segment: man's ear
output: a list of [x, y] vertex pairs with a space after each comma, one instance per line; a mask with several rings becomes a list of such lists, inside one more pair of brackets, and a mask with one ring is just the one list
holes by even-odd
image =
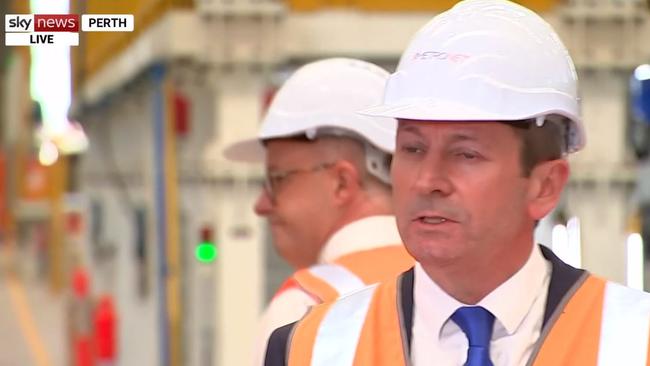
[[530, 181], [527, 194], [528, 204], [528, 212], [532, 219], [537, 220], [541, 219], [554, 209], [559, 201], [564, 188], [568, 180], [570, 170], [568, 162], [564, 159], [558, 159], [541, 163], [535, 166], [530, 175]]
[[342, 204], [346, 203], [355, 198], [361, 188], [360, 184], [361, 180], [359, 171], [355, 165], [348, 161], [344, 160], [338, 160], [332, 168], [332, 171], [336, 179], [335, 202]]

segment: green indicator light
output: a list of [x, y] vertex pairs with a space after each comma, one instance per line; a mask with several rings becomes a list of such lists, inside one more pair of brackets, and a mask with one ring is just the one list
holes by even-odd
[[211, 263], [216, 259], [218, 255], [218, 251], [216, 247], [213, 243], [207, 242], [203, 242], [197, 246], [195, 252], [196, 259], [201, 262], [206, 263]]

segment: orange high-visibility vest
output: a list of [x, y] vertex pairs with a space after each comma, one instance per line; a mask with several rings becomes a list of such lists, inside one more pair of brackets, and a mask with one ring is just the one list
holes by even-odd
[[[555, 268], [551, 280], [548, 305], [540, 338], [528, 364], [532, 366], [619, 366], [650, 365], [648, 354], [650, 334], [650, 294], [628, 288], [571, 268], [573, 272], [571, 283], [562, 285], [558, 281], [556, 272], [566, 271], [566, 265], [553, 256], [550, 260]], [[412, 310], [412, 270], [395, 280], [366, 288], [333, 302], [317, 306], [294, 327], [289, 337], [289, 348], [286, 359], [289, 366], [350, 366], [406, 366], [411, 364], [409, 352]], [[404, 278], [411, 275], [409, 291], [403, 291]], [[406, 305], [403, 299], [406, 292], [410, 292], [411, 303]], [[554, 286], [563, 289], [559, 297], [553, 290]], [[267, 365], [277, 365], [270, 360], [267, 354]], [[548, 250], [542, 250], [545, 257], [549, 258]]]
[[331, 263], [321, 264], [297, 271], [289, 278], [276, 294], [276, 296], [291, 288], [299, 288], [314, 298], [318, 303], [335, 300], [340, 296], [372, 284], [385, 281], [393, 278], [412, 267], [415, 260], [409, 255], [402, 244], [398, 244], [370, 249], [351, 253], [343, 256]]

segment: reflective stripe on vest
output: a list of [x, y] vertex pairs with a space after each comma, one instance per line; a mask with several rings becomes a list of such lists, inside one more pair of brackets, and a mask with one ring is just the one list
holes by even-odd
[[308, 294], [321, 302], [332, 301], [341, 296], [371, 284], [382, 282], [393, 278], [413, 266], [414, 260], [401, 244], [381, 247], [348, 254], [339, 258], [333, 263], [321, 264], [297, 271], [292, 277], [299, 286]]
[[350, 270], [338, 264], [322, 264], [295, 272], [292, 276], [303, 291], [315, 298], [317, 303], [332, 301], [345, 294], [357, 290], [366, 286], [363, 280]]
[[333, 304], [321, 322], [317, 331], [316, 340], [313, 348], [311, 366], [329, 366], [334, 365], [341, 366], [352, 365], [355, 357], [357, 346], [370, 304], [377, 285], [372, 285], [349, 296], [343, 297]]
[[345, 267], [335, 264], [323, 264], [314, 266], [307, 269], [311, 274], [327, 283], [337, 291], [339, 295], [346, 294], [361, 288], [365, 286], [364, 282], [357, 276]]
[[621, 365], [631, 366], [640, 365], [646, 365], [647, 359], [648, 335], [650, 327], [647, 316], [650, 312], [650, 294], [628, 288], [619, 284], [608, 282], [606, 286], [603, 307], [603, 314], [601, 326], [598, 359], [598, 366]]

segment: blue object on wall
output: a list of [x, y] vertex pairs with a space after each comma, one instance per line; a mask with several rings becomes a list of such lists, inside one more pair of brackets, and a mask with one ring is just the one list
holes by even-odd
[[646, 64], [637, 67], [632, 75], [630, 85], [630, 92], [632, 107], [632, 112], [635, 119], [636, 120], [650, 125], [650, 65]]

